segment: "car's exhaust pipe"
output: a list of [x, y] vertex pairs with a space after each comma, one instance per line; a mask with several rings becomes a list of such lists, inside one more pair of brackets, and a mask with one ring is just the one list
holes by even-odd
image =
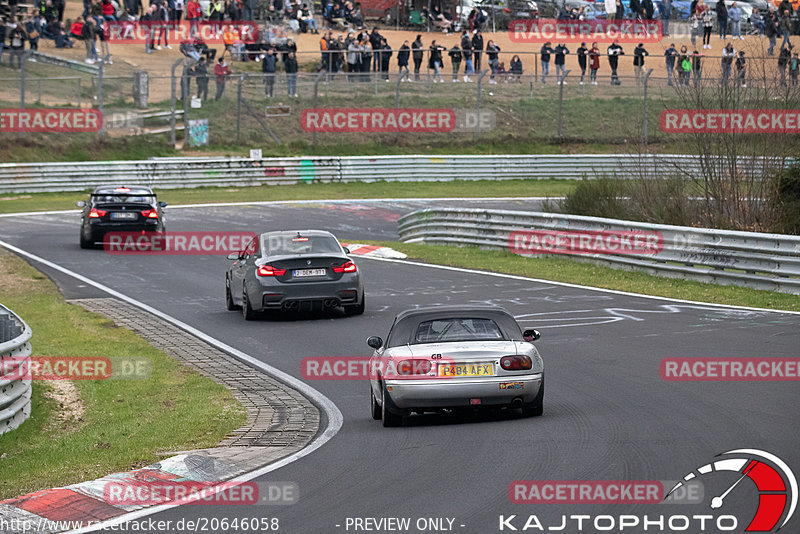
[[522, 406], [523, 405], [523, 401], [522, 397], [515, 397], [511, 402], [512, 407], [518, 408]]
[[289, 302], [285, 302], [283, 306], [284, 310], [290, 311], [297, 310], [299, 307], [299, 302], [295, 301], [287, 301]]
[[338, 299], [325, 299], [323, 305], [324, 303], [324, 307], [329, 308], [337, 307], [339, 304]]

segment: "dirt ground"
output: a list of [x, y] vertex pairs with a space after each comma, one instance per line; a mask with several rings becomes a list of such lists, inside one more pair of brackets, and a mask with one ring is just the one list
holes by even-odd
[[[178, 43], [171, 43], [173, 50], [164, 49], [149, 55], [145, 53], [143, 44], [110, 43], [114, 64], [107, 67], [106, 74], [112, 76], [129, 76], [133, 70], [143, 69], [149, 71], [152, 76], [168, 76], [173, 63], [182, 56], [178, 49]], [[665, 38], [662, 42], [645, 44], [650, 56], [646, 61], [646, 68], [654, 68], [653, 78], [662, 78], [666, 76], [664, 65], [663, 52], [673, 41], [679, 49], [682, 44], [689, 46], [690, 53], [693, 49], [689, 36], [680, 36], [675, 33], [685, 24], [677, 24], [673, 21], [672, 26], [673, 36]], [[493, 40], [501, 47], [500, 59], [508, 66], [513, 53], [537, 53], [542, 44], [534, 43], [513, 43], [508, 32], [484, 33], [484, 43]], [[299, 63], [318, 62], [319, 35], [286, 33], [297, 42]], [[764, 55], [767, 43], [766, 38], [748, 35], [743, 41], [735, 39], [734, 46], [737, 50], [745, 50], [750, 58]], [[56, 50], [52, 41], [40, 40], [40, 51], [78, 60], [84, 60], [85, 52], [82, 42], [77, 42], [74, 49]], [[393, 48], [399, 48], [404, 40], [413, 41], [419, 31], [397, 31], [379, 26], [380, 30]], [[434, 32], [422, 32], [422, 42], [427, 48], [433, 39], [448, 49], [459, 42], [459, 34], [448, 35]], [[625, 77], [634, 75], [633, 64], [634, 43], [622, 43], [626, 55], [620, 59], [619, 75]], [[719, 69], [719, 60], [711, 58], [720, 55], [724, 44], [715, 34], [712, 38], [713, 49], [704, 51], [713, 70]], [[82, 2], [68, 1], [64, 20], [80, 16], [82, 9]], [[157, 100], [168, 97], [168, 89], [165, 83], [151, 87], [151, 98]], [[572, 76], [578, 69], [575, 52], [579, 45], [567, 43], [572, 53], [567, 59], [567, 68], [572, 70]], [[605, 58], [601, 58], [599, 77], [605, 84], [611, 71]], [[522, 59], [526, 74], [530, 73], [534, 66], [534, 56], [522, 55]], [[444, 74], [451, 70], [449, 58], [445, 57]], [[241, 67], [241, 63], [235, 62], [230, 66], [234, 72]], [[609, 45], [600, 43], [599, 47], [603, 53]], [[167, 91], [165, 95], [153, 94], [154, 90]], [[392, 57], [392, 70], [396, 70], [396, 58]], [[556, 71], [551, 61], [551, 77]], [[488, 68], [484, 58], [483, 69]], [[222, 45], [210, 45], [219, 49]]]

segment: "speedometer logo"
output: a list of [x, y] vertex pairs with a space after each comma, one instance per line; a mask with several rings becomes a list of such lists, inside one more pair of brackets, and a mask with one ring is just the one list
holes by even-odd
[[694, 471], [686, 475], [668, 492], [667, 497], [689, 481], [707, 474], [717, 472], [732, 472], [738, 474], [735, 481], [723, 492], [711, 499], [710, 507], [715, 510], [724, 507], [726, 497], [738, 487], [746, 477], [755, 484], [758, 491], [758, 507], [752, 520], [746, 529], [746, 532], [768, 532], [780, 530], [791, 518], [795, 511], [798, 500], [798, 485], [794, 474], [785, 462], [773, 454], [758, 449], [737, 449], [716, 455], [723, 458], [699, 467]]

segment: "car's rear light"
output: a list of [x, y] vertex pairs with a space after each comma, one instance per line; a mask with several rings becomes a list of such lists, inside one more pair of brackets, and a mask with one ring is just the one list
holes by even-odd
[[143, 217], [147, 218], [151, 218], [155, 219], [158, 218], [158, 214], [157, 210], [151, 209], [149, 210], [142, 210], [141, 213]]
[[332, 267], [333, 273], [345, 273], [356, 272], [357, 268], [353, 261], [348, 261], [340, 266], [336, 266]]
[[270, 265], [263, 265], [258, 267], [257, 272], [256, 270], [258, 276], [266, 277], [273, 276], [282, 276], [286, 274], [286, 269], [277, 269]]
[[115, 192], [130, 192], [130, 188], [124, 187], [119, 187], [115, 189]]
[[431, 371], [432, 365], [430, 361], [423, 359], [409, 359], [398, 362], [396, 369], [398, 375], [406, 376], [416, 374], [426, 374]]
[[107, 211], [108, 210], [101, 210], [94, 208], [92, 208], [89, 213], [89, 218], [100, 218], [106, 215]]
[[500, 364], [503, 369], [512, 371], [521, 370], [528, 370], [532, 368], [532, 362], [531, 358], [525, 355], [512, 355], [508, 356], [504, 356], [500, 361]]

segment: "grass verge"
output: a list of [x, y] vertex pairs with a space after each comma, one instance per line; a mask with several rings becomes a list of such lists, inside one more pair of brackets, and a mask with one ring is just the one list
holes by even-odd
[[505, 251], [490, 251], [472, 247], [458, 247], [438, 245], [427, 245], [396, 242], [375, 243], [406, 253], [410, 259], [435, 264], [452, 266], [525, 276], [535, 278], [664, 297], [711, 303], [795, 311], [800, 311], [800, 296], [732, 286], [726, 286], [654, 276], [645, 273], [621, 270], [566, 258], [545, 256], [528, 258]]
[[[568, 180], [518, 180], [498, 181], [483, 180], [477, 181], [423, 182], [411, 183], [389, 182], [359, 183], [320, 183], [270, 186], [236, 187], [208, 187], [188, 189], [157, 190], [160, 199], [172, 205], [203, 203], [271, 201], [282, 200], [323, 200], [357, 198], [394, 198], [487, 197], [563, 196], [574, 189], [576, 182]], [[55, 210], [75, 208], [75, 201], [86, 199], [86, 192], [16, 194], [0, 196], [0, 213]]]
[[65, 302], [52, 282], [18, 257], [0, 249], [0, 301], [21, 316], [33, 329], [33, 354], [39, 356], [108, 356], [148, 358], [152, 366], [151, 377], [138, 380], [81, 380], [62, 383], [34, 381], [32, 417], [17, 429], [0, 436], [0, 500], [29, 492], [93, 479], [111, 473], [144, 466], [164, 457], [158, 453], [214, 446], [246, 420], [245, 411], [228, 390], [151, 346], [132, 332], [115, 326], [111, 321]]

